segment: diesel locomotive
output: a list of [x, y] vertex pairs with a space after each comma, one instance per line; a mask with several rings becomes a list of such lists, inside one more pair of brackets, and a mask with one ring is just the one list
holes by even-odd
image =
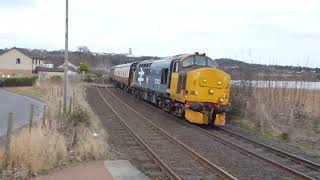
[[183, 54], [164, 58], [157, 60], [149, 60], [119, 65], [112, 67], [110, 71], [110, 80], [116, 85], [138, 98], [142, 99], [151, 103], [166, 111], [170, 112], [179, 117], [184, 118], [191, 123], [213, 125], [225, 125], [225, 113], [230, 110], [230, 102], [229, 102], [231, 79], [230, 75], [223, 71], [218, 69], [218, 65], [210, 58], [204, 54], [195, 53], [193, 54]]

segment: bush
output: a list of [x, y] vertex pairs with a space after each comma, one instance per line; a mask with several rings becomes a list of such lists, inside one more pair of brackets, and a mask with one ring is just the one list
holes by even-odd
[[14, 78], [9, 78], [3, 79], [3, 86], [5, 87], [9, 87], [26, 86], [33, 86], [37, 78], [36, 76], [32, 76], [34, 77], [30, 77]]
[[289, 142], [290, 138], [289, 139], [289, 134], [284, 132], [280, 134], [280, 138], [284, 141], [287, 142]]
[[80, 109], [76, 110], [76, 111], [72, 113], [71, 119], [74, 124], [74, 126], [79, 125], [77, 124], [82, 123], [86, 125], [87, 126], [89, 126], [90, 122], [89, 124], [89, 119], [90, 119], [89, 115], [85, 110]]
[[85, 80], [87, 82], [94, 82], [97, 77], [96, 74], [90, 73], [86, 75]]
[[82, 74], [83, 70], [86, 74], [87, 72], [88, 74], [89, 68], [88, 64], [84, 63], [81, 63], [80, 66], [80, 71]]

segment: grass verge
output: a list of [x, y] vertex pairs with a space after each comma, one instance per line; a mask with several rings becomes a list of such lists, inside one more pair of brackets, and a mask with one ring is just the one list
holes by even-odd
[[45, 114], [45, 119], [38, 120], [31, 130], [27, 129], [22, 129], [11, 136], [10, 150], [6, 152], [4, 144], [0, 144], [0, 164], [1, 170], [0, 175], [0, 179], [27, 179], [40, 173], [45, 173], [55, 168], [59, 168], [73, 163], [90, 160], [106, 159], [108, 155], [107, 148], [107, 134], [102, 127], [99, 119], [92, 110], [85, 100], [86, 94], [86, 88], [79, 83], [75, 82], [70, 83], [67, 111], [64, 113], [62, 109], [63, 88], [61, 83], [57, 83], [39, 82], [36, 87], [23, 87], [7, 88], [8, 91], [35, 98], [47, 103], [47, 110]]

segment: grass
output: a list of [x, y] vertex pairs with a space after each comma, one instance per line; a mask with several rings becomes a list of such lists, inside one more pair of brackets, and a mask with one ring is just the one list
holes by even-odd
[[[264, 88], [258, 88], [249, 83], [245, 86], [232, 86], [232, 103], [234, 108], [230, 115], [231, 115], [231, 121], [235, 121], [233, 124], [244, 126], [265, 136], [275, 138], [286, 143], [287, 143], [301, 147], [306, 150], [311, 150], [320, 156], [320, 145], [316, 142], [320, 140], [319, 132], [320, 116], [320, 90], [311, 90], [306, 88], [292, 87], [285, 86], [281, 88], [268, 87]], [[309, 147], [313, 149], [305, 149]]]
[[[30, 134], [29, 129], [23, 129], [13, 135], [10, 147], [10, 155], [6, 156], [3, 145], [0, 145], [0, 164], [1, 168], [0, 177], [12, 179], [28, 179], [34, 174], [43, 173], [47, 172], [54, 168], [61, 167], [74, 162], [89, 160], [106, 159], [108, 154], [106, 140], [107, 134], [102, 127], [99, 119], [94, 113], [88, 104], [85, 99], [86, 95], [85, 89], [81, 83], [74, 82], [69, 84], [69, 89], [70, 103], [66, 114], [62, 114], [62, 103], [63, 97], [62, 84], [43, 82], [36, 87], [28, 87], [8, 88], [9, 91], [39, 99], [47, 103], [47, 110], [44, 122], [40, 121], [32, 129]], [[9, 162], [8, 166], [5, 162]]]
[[6, 90], [7, 90], [14, 93], [31, 97], [39, 100], [45, 102], [47, 101], [47, 91], [45, 89], [41, 89], [41, 88], [34, 86], [36, 87], [7, 87]]
[[10, 148], [11, 149], [9, 157], [7, 157], [9, 165], [5, 166], [5, 161], [2, 161], [1, 167], [5, 168], [3, 173], [10, 178], [20, 178], [25, 179], [31, 174], [51, 169], [61, 164], [65, 159], [67, 155], [67, 149], [64, 137], [60, 135], [60, 133], [56, 131], [55, 132], [49, 131], [39, 127], [33, 129], [30, 134], [29, 129], [24, 129], [13, 137]]

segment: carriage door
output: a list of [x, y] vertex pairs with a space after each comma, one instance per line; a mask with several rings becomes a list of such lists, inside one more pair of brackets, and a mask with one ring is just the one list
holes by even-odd
[[137, 63], [133, 63], [130, 68], [129, 77], [129, 87], [132, 87], [135, 80], [135, 74]]

